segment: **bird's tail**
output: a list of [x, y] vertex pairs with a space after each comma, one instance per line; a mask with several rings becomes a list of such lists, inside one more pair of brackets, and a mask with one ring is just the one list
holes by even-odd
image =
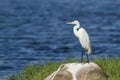
[[91, 54], [92, 51], [90, 47], [87, 51], [88, 54]]

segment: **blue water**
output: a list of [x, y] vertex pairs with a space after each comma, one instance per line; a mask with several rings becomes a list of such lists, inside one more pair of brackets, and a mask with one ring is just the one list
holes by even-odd
[[93, 53], [91, 56], [95, 57], [100, 57], [102, 58], [107, 56], [115, 58], [116, 57], [120, 57], [120, 4], [120, 0], [115, 0], [117, 1], [111, 0], [0, 0], [0, 79], [2, 80], [3, 77], [13, 73], [17, 72], [25, 66], [31, 64], [43, 64], [47, 62], [48, 61], [59, 61], [64, 60], [68, 58], [73, 58], [78, 59], [80, 58], [81, 48], [78, 40], [74, 35], [72, 30], [73, 26], [71, 25], [67, 25], [66, 22], [71, 21], [75, 19], [79, 20], [81, 22], [81, 26], [85, 28], [89, 34], [91, 42]]

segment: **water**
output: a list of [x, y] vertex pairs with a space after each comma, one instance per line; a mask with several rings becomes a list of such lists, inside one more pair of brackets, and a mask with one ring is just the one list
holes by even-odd
[[118, 0], [114, 1], [114, 0], [64, 0], [28, 0], [0, 0], [0, 79], [2, 80], [4, 76], [7, 76], [8, 74], [12, 74], [18, 71], [24, 67], [25, 65], [34, 64], [43, 64], [47, 62], [48, 61], [59, 61], [64, 60], [68, 58], [76, 58], [76, 59], [80, 58], [80, 52], [81, 48], [78, 40], [74, 35], [72, 31], [72, 25], [66, 25], [66, 22], [71, 21], [75, 19], [77, 19], [81, 22], [81, 26], [85, 28], [89, 34], [91, 41], [93, 53], [92, 56], [100, 57], [104, 57], [107, 56], [115, 58], [116, 57], [120, 57], [120, 5], [120, 1]]

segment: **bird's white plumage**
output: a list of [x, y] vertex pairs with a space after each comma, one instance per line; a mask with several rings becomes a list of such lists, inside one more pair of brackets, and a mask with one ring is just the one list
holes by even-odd
[[90, 42], [88, 34], [84, 28], [80, 28], [78, 31], [78, 35], [79, 37], [78, 38], [82, 46], [87, 52], [88, 54], [91, 53], [91, 49]]
[[79, 40], [81, 44], [81, 45], [87, 52], [89, 55], [91, 53], [91, 49], [90, 40], [88, 34], [84, 28], [80, 27], [80, 25], [79, 21], [76, 20], [72, 22], [67, 23], [70, 24], [75, 24], [74, 29], [73, 27], [73, 31], [75, 35]]

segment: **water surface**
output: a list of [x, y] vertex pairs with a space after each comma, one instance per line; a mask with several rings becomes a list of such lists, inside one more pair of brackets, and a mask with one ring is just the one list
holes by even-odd
[[26, 65], [33, 64], [43, 64], [47, 62], [48, 61], [59, 61], [64, 60], [68, 58], [72, 58], [79, 59], [81, 55], [81, 48], [78, 40], [74, 35], [72, 30], [73, 26], [71, 25], [67, 25], [66, 22], [71, 21], [75, 19], [79, 20], [81, 22], [81, 26], [85, 28], [89, 34], [92, 46], [93, 54], [92, 53], [93, 58], [94, 56], [103, 58], [103, 57], [107, 56], [115, 58], [116, 57], [120, 57], [120, 52], [119, 54], [120, 48], [120, 1], [118, 0], [114, 1], [114, 0], [64, 0], [28, 0], [0, 0], [0, 77], [1, 79], [9, 74], [13, 74], [21, 69]]

